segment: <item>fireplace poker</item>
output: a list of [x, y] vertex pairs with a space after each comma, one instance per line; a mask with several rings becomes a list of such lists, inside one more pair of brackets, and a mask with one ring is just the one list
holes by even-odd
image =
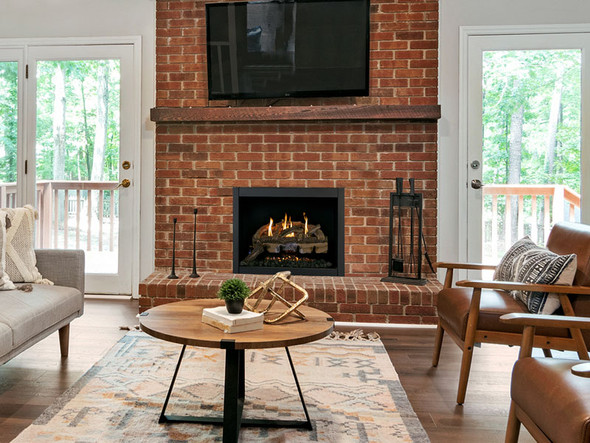
[[196, 222], [197, 212], [198, 212], [197, 208], [194, 208], [194, 219], [193, 240], [193, 247], [192, 268], [192, 272], [189, 277], [192, 278], [196, 278], [200, 277], [197, 272], [196, 269]]
[[427, 246], [425, 240], [424, 234], [422, 233], [421, 235], [423, 244], [424, 246], [424, 255], [430, 268], [433, 273], [435, 273], [435, 268], [434, 270], [433, 264], [430, 258], [427, 250]]
[[414, 214], [415, 192], [415, 187], [414, 178], [409, 178], [410, 188], [410, 195], [411, 199], [410, 212], [410, 244], [409, 265], [409, 270], [411, 273], [414, 272]]
[[173, 218], [173, 241], [172, 262], [172, 266], [171, 273], [168, 277], [168, 279], [178, 279], [178, 277], [175, 273], [175, 236], [176, 230], [177, 218]]
[[396, 192], [398, 199], [398, 226], [397, 257], [392, 259], [392, 267], [393, 271], [400, 273], [404, 270], [403, 254], [402, 239], [402, 229], [401, 224], [402, 220], [401, 213], [401, 204], [403, 185], [403, 178], [396, 178]]

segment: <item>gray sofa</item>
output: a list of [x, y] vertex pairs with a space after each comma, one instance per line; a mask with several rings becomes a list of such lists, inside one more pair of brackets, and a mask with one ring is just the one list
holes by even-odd
[[0, 364], [4, 363], [54, 332], [59, 331], [60, 348], [62, 357], [67, 357], [69, 345], [69, 325], [72, 320], [82, 315], [84, 308], [85, 260], [84, 251], [80, 250], [36, 249], [37, 266], [43, 277], [52, 281], [54, 285], [33, 284], [30, 293], [19, 289], [0, 292]]

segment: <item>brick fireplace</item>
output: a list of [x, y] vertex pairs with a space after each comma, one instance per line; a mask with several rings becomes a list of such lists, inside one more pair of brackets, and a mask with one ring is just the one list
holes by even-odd
[[[325, 309], [338, 320], [433, 323], [436, 314], [432, 298], [439, 285], [432, 279], [424, 288], [378, 281], [387, 274], [389, 195], [394, 189], [396, 177], [415, 178], [417, 191], [424, 195], [424, 232], [430, 258], [436, 259], [437, 126], [440, 110], [437, 104], [438, 0], [371, 1], [370, 96], [364, 97], [229, 101], [208, 102], [205, 36], [205, 10], [203, 1], [159, 1], [157, 7], [156, 76], [157, 101], [151, 117], [156, 123], [156, 216], [155, 273], [140, 285], [141, 309], [182, 298], [212, 296], [222, 277], [234, 275], [233, 248], [233, 188], [341, 188], [344, 196], [344, 276], [296, 277], [313, 289], [309, 304]], [[187, 279], [192, 263], [193, 209], [197, 207], [197, 267], [202, 279]], [[172, 254], [173, 218], [177, 218], [176, 264], [180, 280], [167, 280]], [[265, 278], [248, 275], [244, 277], [251, 285]]]

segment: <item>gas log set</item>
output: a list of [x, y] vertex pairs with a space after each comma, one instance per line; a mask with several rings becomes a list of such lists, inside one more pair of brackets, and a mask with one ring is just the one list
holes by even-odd
[[271, 217], [269, 223], [262, 226], [252, 235], [252, 243], [248, 255], [241, 261], [240, 265], [253, 266], [282, 267], [311, 268], [323, 268], [332, 267], [332, 263], [320, 257], [328, 252], [328, 239], [322, 230], [320, 225], [308, 224], [308, 217], [303, 212], [303, 221], [292, 221], [292, 217], [285, 213], [284, 218], [276, 224]]

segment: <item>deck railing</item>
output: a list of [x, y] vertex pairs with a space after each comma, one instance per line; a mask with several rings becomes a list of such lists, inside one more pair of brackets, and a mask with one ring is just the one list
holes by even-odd
[[580, 195], [565, 185], [485, 185], [483, 189], [484, 203], [484, 242], [490, 246], [490, 257], [496, 258], [504, 252], [499, 250], [504, 246], [504, 250], [508, 249], [514, 240], [511, 236], [512, 217], [511, 198], [517, 200], [517, 225], [518, 239], [528, 234], [536, 243], [545, 244], [552, 225], [560, 221], [579, 221]]
[[[39, 180], [36, 185], [36, 206], [39, 212], [39, 219], [37, 225], [36, 246], [44, 248], [71, 248], [100, 251], [114, 251], [118, 221], [116, 181], [83, 181]], [[16, 207], [16, 183], [0, 183], [0, 207]], [[92, 199], [96, 199], [95, 205]]]

